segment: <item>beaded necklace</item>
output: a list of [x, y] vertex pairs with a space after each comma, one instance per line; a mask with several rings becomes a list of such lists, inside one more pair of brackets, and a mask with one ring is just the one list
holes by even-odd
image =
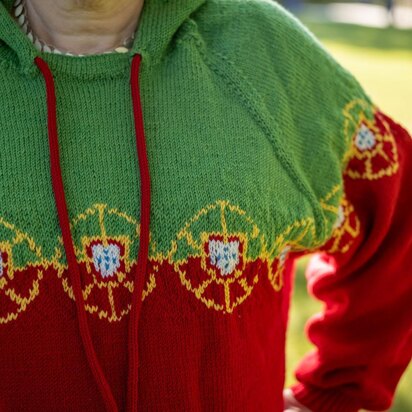
[[[25, 33], [34, 45], [39, 51], [60, 54], [72, 56], [86, 56], [86, 54], [79, 54], [73, 53], [69, 51], [64, 51], [53, 46], [45, 42], [37, 37], [30, 26], [27, 16], [25, 5], [25, 0], [15, 0], [13, 7], [13, 12], [16, 19], [24, 33]], [[122, 44], [116, 47], [98, 54], [117, 53], [124, 53], [128, 52], [131, 48], [135, 36], [134, 32], [131, 36], [123, 41]]]

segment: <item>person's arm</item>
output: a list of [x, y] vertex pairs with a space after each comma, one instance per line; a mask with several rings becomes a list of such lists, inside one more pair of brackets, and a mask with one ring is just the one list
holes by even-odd
[[[339, 211], [329, 210], [338, 215], [332, 238], [312, 257], [306, 272], [308, 288], [311, 294], [325, 302], [324, 312], [313, 316], [308, 323], [306, 330], [309, 338], [317, 348], [304, 357], [295, 372], [298, 382], [291, 387], [292, 393], [285, 393], [285, 409], [296, 401], [313, 412], [354, 412], [360, 409], [387, 410], [391, 405], [396, 387], [412, 356], [412, 140], [407, 131], [375, 107], [362, 100], [354, 100], [345, 110], [345, 133], [351, 135], [351, 143], [344, 171], [344, 194]], [[307, 411], [298, 407], [294, 410]], [[325, 210], [329, 209], [326, 201]]]
[[[275, 163], [290, 175], [291, 186], [299, 184], [302, 201], [299, 210], [313, 220], [313, 226], [301, 243], [299, 250], [314, 249], [330, 238], [340, 202], [349, 215], [336, 230], [337, 237], [325, 246], [327, 253], [318, 256], [308, 269], [308, 285], [313, 294], [326, 302], [326, 312], [311, 319], [307, 332], [318, 349], [303, 360], [296, 372], [299, 383], [292, 388], [297, 400], [314, 412], [352, 412], [361, 408], [384, 409], [390, 404], [396, 385], [410, 358], [411, 349], [412, 257], [412, 215], [411, 211], [412, 197], [412, 142], [406, 131], [379, 112], [355, 77], [339, 64], [312, 33], [276, 2], [257, 0], [237, 3], [232, 19], [219, 20], [219, 13], [208, 22], [214, 25], [219, 21], [219, 31], [212, 26], [198, 27], [203, 39], [222, 41], [222, 33], [230, 38], [230, 45], [223, 56], [215, 56], [214, 70], [228, 73], [244, 107], [260, 125], [273, 151]], [[279, 187], [276, 177], [273, 184]], [[341, 198], [344, 191], [347, 200]]]

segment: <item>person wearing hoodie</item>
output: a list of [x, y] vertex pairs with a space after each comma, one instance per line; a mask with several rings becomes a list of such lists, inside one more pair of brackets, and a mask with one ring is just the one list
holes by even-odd
[[[41, 411], [268, 411], [354, 412], [361, 409], [382, 410], [390, 407], [398, 383], [412, 356], [411, 296], [412, 216], [409, 208], [412, 183], [412, 140], [408, 132], [374, 103], [351, 74], [338, 64], [307, 29], [275, 2], [257, 0], [0, 0], [0, 326], [0, 412]], [[297, 383], [285, 390], [285, 341], [295, 262], [302, 255], [312, 256], [306, 272], [309, 292], [325, 303], [323, 312], [310, 319], [306, 332], [316, 348], [304, 357], [296, 371]]]

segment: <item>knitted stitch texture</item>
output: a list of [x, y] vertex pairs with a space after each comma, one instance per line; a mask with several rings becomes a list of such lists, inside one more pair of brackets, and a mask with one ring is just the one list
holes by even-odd
[[[39, 52], [11, 18], [12, 0], [0, 1], [0, 139], [0, 399], [0, 411], [111, 411], [92, 374], [80, 335], [73, 288], [53, 191], [47, 135], [50, 104], [46, 101], [45, 80], [33, 60], [40, 56], [54, 75], [61, 170], [73, 244], [80, 273], [83, 298], [93, 345], [119, 411], [138, 407], [140, 411], [283, 411], [282, 391], [285, 372], [285, 337], [295, 258], [316, 251], [307, 273], [310, 292], [326, 303], [325, 312], [308, 323], [308, 335], [318, 348], [302, 360], [293, 389], [297, 399], [314, 412], [352, 412], [363, 408], [381, 410], [388, 408], [412, 353], [410, 303], [412, 284], [408, 262], [412, 254], [412, 215], [408, 211], [408, 189], [412, 184], [412, 141], [405, 129], [379, 110], [352, 75], [339, 65], [308, 30], [278, 4], [262, 0], [146, 0], [131, 52], [77, 57]], [[134, 303], [132, 296], [141, 236], [141, 165], [136, 154], [136, 128], [129, 81], [132, 58], [138, 53], [142, 59], [139, 77], [144, 133], [150, 175], [150, 240], [139, 325], [138, 368], [138, 405], [127, 406], [129, 317]]]

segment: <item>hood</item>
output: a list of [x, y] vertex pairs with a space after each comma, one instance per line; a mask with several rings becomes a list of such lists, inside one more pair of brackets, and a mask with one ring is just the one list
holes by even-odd
[[[173, 37], [185, 20], [207, 0], [145, 0], [139, 21], [130, 55], [139, 54], [152, 61], [161, 59]], [[34, 76], [40, 73], [34, 62], [34, 59], [42, 54], [34, 46], [11, 16], [11, 12], [14, 0], [0, 0], [0, 61], [6, 60], [15, 65], [17, 69], [23, 73]]]

